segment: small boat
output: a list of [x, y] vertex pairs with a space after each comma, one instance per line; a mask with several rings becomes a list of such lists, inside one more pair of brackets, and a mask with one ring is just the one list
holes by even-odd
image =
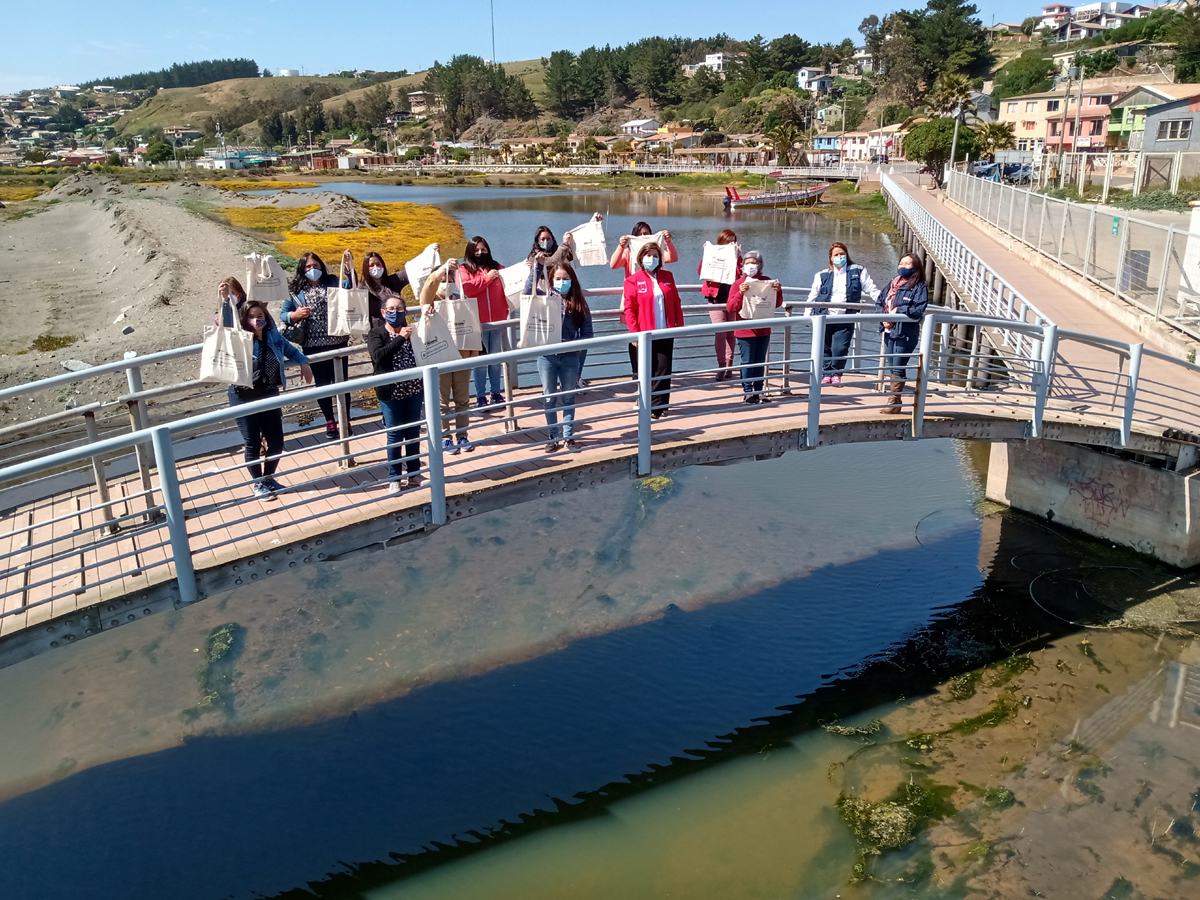
[[726, 195], [723, 200], [724, 207], [729, 210], [756, 209], [780, 209], [801, 208], [815, 205], [825, 191], [829, 188], [829, 184], [821, 184], [804, 187], [794, 187], [790, 184], [785, 184], [781, 189], [743, 198], [734, 186], [726, 186]]

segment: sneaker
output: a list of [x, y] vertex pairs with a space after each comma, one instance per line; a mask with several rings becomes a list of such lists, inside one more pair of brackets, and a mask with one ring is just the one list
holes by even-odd
[[413, 474], [408, 476], [407, 481], [407, 488], [419, 488], [424, 484], [425, 478], [420, 474]]
[[465, 435], [460, 435], [458, 438], [458, 448], [467, 453], [473, 452], [475, 448]]
[[558, 452], [561, 448], [561, 444], [557, 440], [546, 443], [544, 449], [547, 454]]
[[842, 383], [842, 376], [839, 374], [831, 377], [831, 383], [836, 386], [840, 386]]
[[581, 377], [577, 378], [576, 390], [583, 390], [588, 388], [588, 384], [586, 380]]
[[565, 442], [565, 450], [573, 453], [578, 452], [582, 449], [579, 443], [573, 439], [567, 439]]
[[743, 402], [746, 404], [755, 404], [759, 403], [759, 399], [757, 395], [749, 394], [745, 394]]
[[275, 499], [275, 496], [268, 486], [262, 482], [258, 482], [253, 485], [253, 495], [255, 499], [267, 501]]
[[403, 487], [400, 481], [391, 481], [388, 486], [387, 492], [389, 495], [402, 493]]
[[491, 395], [490, 403], [493, 405], [502, 405], [506, 403], [505, 397], [502, 393], [494, 392]]
[[822, 385], [826, 385], [833, 384], [833, 378], [830, 376], [826, 376], [822, 378], [821, 383]]
[[458, 455], [459, 449], [451, 438], [444, 438], [442, 444], [443, 453], [450, 455]]
[[281, 492], [287, 489], [285, 487], [273, 477], [265, 477], [262, 483], [273, 493]]
[[487, 407], [490, 404], [486, 395], [477, 395], [476, 400], [476, 408], [478, 409]]

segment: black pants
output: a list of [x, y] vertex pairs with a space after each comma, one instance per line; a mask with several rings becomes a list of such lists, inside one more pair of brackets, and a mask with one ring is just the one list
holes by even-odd
[[637, 380], [638, 372], [638, 344], [632, 341], [629, 345], [629, 356], [632, 374], [633, 379]]
[[[250, 475], [256, 480], [273, 475], [278, 468], [278, 459], [270, 458], [260, 463], [264, 440], [268, 457], [277, 457], [284, 449], [282, 409], [273, 409], [236, 419], [236, 423], [244, 443], [244, 456]], [[243, 390], [240, 396], [234, 386], [228, 389], [229, 402], [231, 407], [270, 397], [278, 396], [278, 388], [257, 389], [252, 391]]]
[[[335, 373], [334, 366], [335, 362], [341, 362], [343, 379], [348, 378], [348, 358], [344, 356], [337, 360], [327, 360], [311, 363], [315, 386], [321, 386], [330, 384], [335, 382]], [[325, 397], [317, 401], [320, 409], [327, 423], [335, 420], [334, 409], [334, 397]], [[324, 348], [313, 348], [303, 351], [307, 354], [337, 349], [333, 347]], [[349, 403], [349, 397], [347, 393], [347, 407]]]
[[669, 403], [674, 339], [654, 339], [651, 345], [652, 366], [651, 403], [652, 410], [665, 412]]
[[823, 374], [827, 376], [838, 375], [844, 370], [855, 327], [854, 323], [842, 324], [829, 324], [827, 319], [824, 337], [824, 347]]

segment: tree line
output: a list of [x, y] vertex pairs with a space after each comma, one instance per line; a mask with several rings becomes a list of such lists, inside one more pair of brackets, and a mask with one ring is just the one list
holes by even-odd
[[142, 90], [199, 86], [233, 78], [259, 77], [260, 72], [257, 63], [252, 59], [239, 58], [235, 59], [206, 60], [197, 62], [177, 63], [164, 69], [88, 81], [82, 86], [90, 88], [98, 84], [110, 85], [119, 90]]

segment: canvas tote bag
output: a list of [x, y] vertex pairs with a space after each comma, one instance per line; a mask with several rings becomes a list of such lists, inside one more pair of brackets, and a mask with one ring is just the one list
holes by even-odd
[[746, 279], [747, 290], [743, 297], [742, 305], [738, 316], [743, 319], [769, 319], [774, 317], [776, 293], [770, 280], [756, 280]]
[[455, 345], [454, 338], [445, 319], [435, 312], [429, 312], [428, 307], [423, 307], [423, 312], [413, 329], [411, 341], [417, 366], [438, 365], [453, 362], [462, 358]]
[[[363, 335], [370, 329], [369, 316], [369, 291], [360, 285], [352, 263], [348, 269], [350, 287], [339, 287], [330, 293], [328, 316], [329, 336], [340, 336]], [[339, 268], [339, 285], [345, 282], [347, 273], [345, 256]]]
[[576, 262], [580, 266], [592, 266], [607, 265], [609, 260], [602, 223], [594, 218], [568, 232], [574, 237]]
[[737, 276], [737, 263], [739, 248], [737, 244], [714, 244], [706, 241], [704, 246], [700, 277], [704, 281], [723, 284], [733, 284]]
[[527, 260], [500, 270], [500, 276], [509, 306], [510, 317], [519, 314], [521, 297], [524, 291], [525, 282], [528, 278], [531, 266]]
[[456, 270], [455, 282], [457, 290], [457, 296], [450, 299], [438, 301], [435, 307], [437, 314], [445, 320], [458, 350], [482, 351], [483, 347], [481, 337], [482, 329], [478, 311], [477, 299], [465, 297], [462, 290], [460, 270]]
[[275, 258], [267, 254], [251, 253], [245, 257], [247, 263], [245, 285], [248, 301], [265, 304], [274, 302], [283, 303], [289, 298], [286, 275]]
[[[200, 380], [235, 385], [248, 388], [253, 386], [253, 334], [236, 325], [232, 327], [216, 326], [205, 326], [200, 361]], [[237, 322], [236, 312], [232, 311], [233, 321]], [[266, 347], [263, 352], [271, 352]]]
[[[550, 294], [547, 279], [533, 283], [531, 293], [522, 295], [520, 299], [520, 337], [518, 346], [522, 349], [545, 346], [562, 343], [562, 301], [556, 296]], [[545, 287], [544, 293], [538, 294], [538, 283]]]
[[434, 244], [430, 244], [416, 257], [404, 264], [405, 271], [415, 298], [419, 301], [421, 289], [434, 270], [442, 265], [440, 254]]

